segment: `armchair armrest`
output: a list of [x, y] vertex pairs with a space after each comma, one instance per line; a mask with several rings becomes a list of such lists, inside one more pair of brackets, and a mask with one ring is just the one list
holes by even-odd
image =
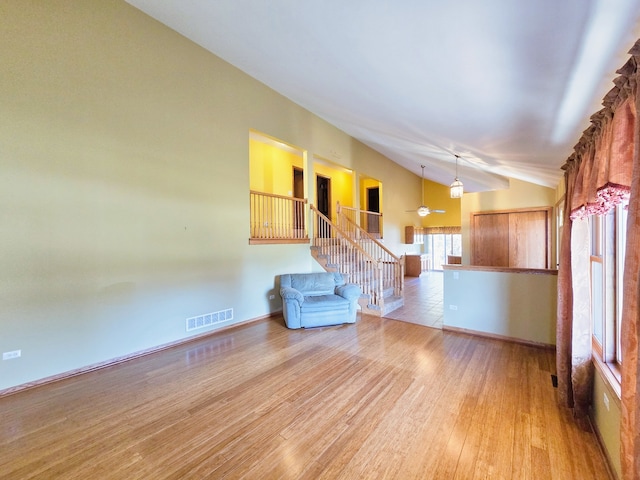
[[293, 300], [297, 301], [301, 305], [304, 301], [304, 297], [302, 293], [296, 289], [289, 287], [283, 287], [280, 289], [280, 293], [283, 300]]
[[354, 284], [344, 284], [346, 285], [339, 286], [335, 288], [335, 293], [340, 296], [350, 301], [357, 300], [362, 294], [361, 290], [359, 286]]

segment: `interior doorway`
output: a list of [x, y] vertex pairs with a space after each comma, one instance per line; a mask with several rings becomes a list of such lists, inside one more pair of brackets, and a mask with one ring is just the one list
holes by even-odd
[[[331, 178], [320, 175], [316, 175], [316, 202], [318, 211], [319, 211], [329, 219], [331, 219]], [[319, 222], [318, 227], [318, 236], [325, 237], [330, 237], [330, 231], [326, 229], [321, 228]]]
[[[376, 213], [380, 213], [380, 194], [379, 187], [367, 187], [367, 211]], [[379, 215], [367, 215], [366, 224], [366, 230], [368, 233], [376, 235], [380, 233], [380, 219]]]

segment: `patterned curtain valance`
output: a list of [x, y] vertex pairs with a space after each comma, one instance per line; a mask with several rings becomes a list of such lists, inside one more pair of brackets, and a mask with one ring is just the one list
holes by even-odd
[[461, 234], [461, 226], [442, 226], [440, 227], [424, 227], [424, 234]]
[[614, 87], [605, 95], [603, 102], [604, 108], [591, 116], [591, 126], [586, 129], [563, 168], [567, 174], [571, 172], [575, 183], [572, 196], [567, 201], [571, 219], [584, 218], [590, 215], [607, 213], [618, 204], [629, 198], [632, 174], [632, 167], [635, 144], [634, 137], [636, 119], [636, 101], [638, 94], [638, 87], [640, 55], [640, 39], [629, 53], [633, 55], [625, 65], [616, 72], [621, 75], [614, 80]]

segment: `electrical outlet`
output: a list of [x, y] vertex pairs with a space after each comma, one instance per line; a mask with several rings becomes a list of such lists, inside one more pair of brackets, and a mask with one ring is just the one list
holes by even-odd
[[457, 305], [449, 305], [449, 309], [451, 310], [455, 310], [454, 311], [458, 309]]
[[275, 295], [274, 294], [270, 294], [268, 298], [270, 299], [268, 300], [272, 300], [275, 299]]
[[459, 272], [453, 272], [453, 278], [454, 280], [458, 280], [459, 278]]
[[8, 360], [17, 358], [21, 357], [21, 350], [13, 350], [15, 351], [4, 352], [3, 355], [3, 360]]
[[603, 401], [605, 406], [607, 410], [608, 412], [610, 407], [609, 404], [609, 399], [606, 393], [606, 391], [603, 395]]

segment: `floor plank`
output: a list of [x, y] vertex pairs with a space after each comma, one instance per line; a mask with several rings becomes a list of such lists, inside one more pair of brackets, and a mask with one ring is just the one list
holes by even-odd
[[405, 305], [414, 322], [364, 316], [355, 324], [306, 330], [287, 330], [281, 318], [258, 321], [115, 366], [0, 398], [0, 476], [4, 479], [58, 478], [71, 479], [182, 479], [189, 478], [368, 479], [562, 479], [575, 478], [608, 479], [608, 473], [593, 433], [580, 430], [567, 411], [556, 406], [556, 392], [551, 382], [555, 358], [550, 350], [449, 332], [423, 325], [433, 312], [432, 305]]

